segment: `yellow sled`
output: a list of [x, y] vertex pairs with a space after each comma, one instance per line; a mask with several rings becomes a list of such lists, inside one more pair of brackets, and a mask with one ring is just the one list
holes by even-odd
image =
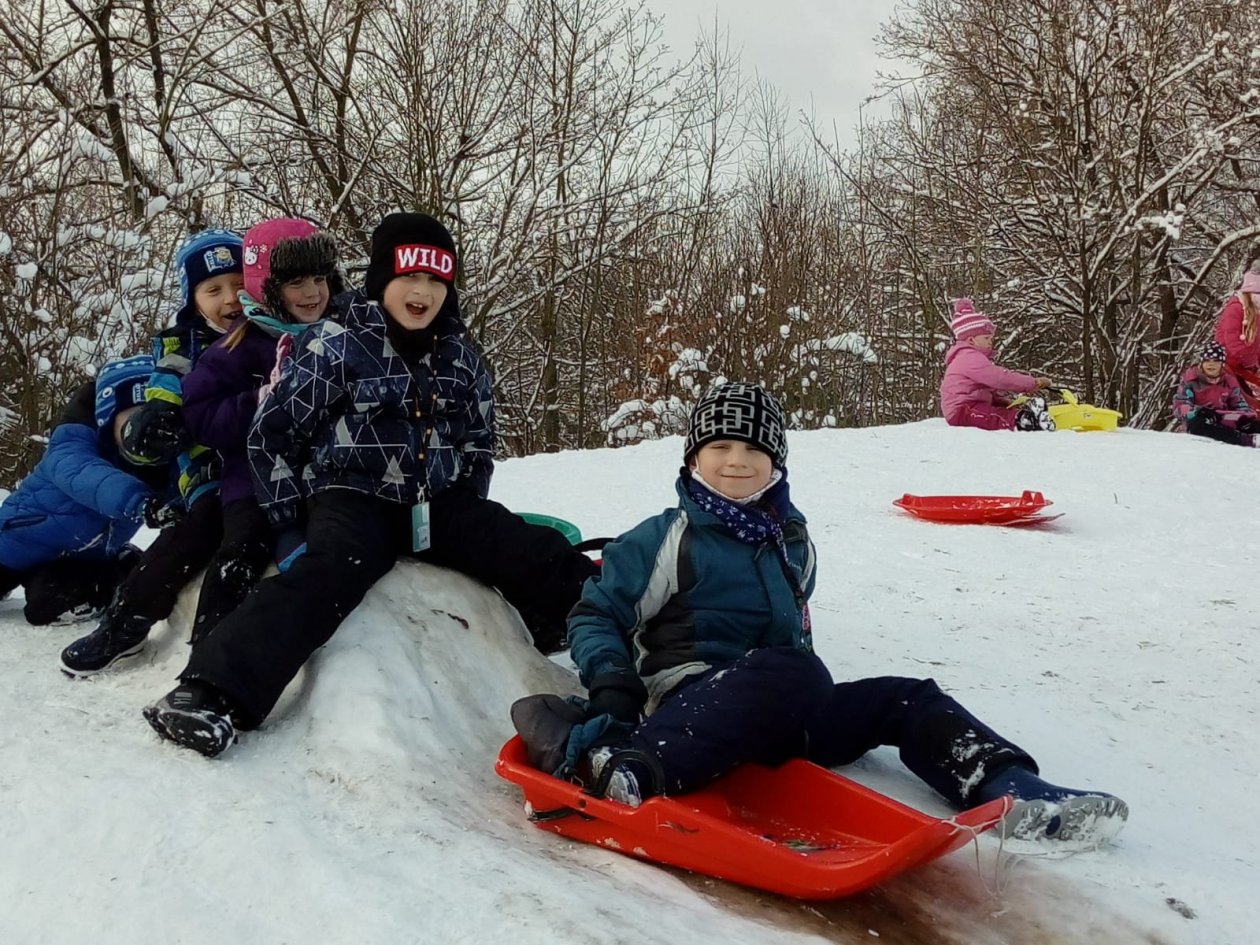
[[1048, 405], [1048, 410], [1058, 430], [1070, 430], [1080, 432], [1111, 431], [1116, 429], [1118, 422], [1123, 416], [1120, 412], [1087, 404], [1081, 404], [1070, 390], [1062, 389], [1060, 393], [1064, 403]]

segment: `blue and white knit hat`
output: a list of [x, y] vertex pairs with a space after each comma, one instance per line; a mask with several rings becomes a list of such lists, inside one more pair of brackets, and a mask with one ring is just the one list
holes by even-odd
[[132, 406], [144, 403], [146, 386], [155, 368], [154, 359], [149, 355], [137, 355], [131, 357], [106, 363], [98, 373], [95, 384], [95, 418], [98, 429], [104, 427], [113, 420], [117, 413]]
[[728, 383], [714, 388], [703, 396], [692, 413], [685, 447], [684, 462], [689, 463], [696, 451], [709, 442], [726, 439], [746, 442], [768, 454], [777, 468], [786, 469], [787, 448], [784, 414], [778, 402], [761, 386], [742, 383]]
[[179, 271], [181, 295], [185, 306], [191, 303], [197, 285], [209, 278], [228, 273], [242, 273], [243, 240], [238, 234], [226, 229], [215, 228], [199, 232], [186, 239], [176, 252], [176, 264]]

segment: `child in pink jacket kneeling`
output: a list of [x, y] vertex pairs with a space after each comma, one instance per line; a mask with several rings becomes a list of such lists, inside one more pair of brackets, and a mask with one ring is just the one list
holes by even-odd
[[1050, 379], [1004, 369], [993, 362], [993, 340], [996, 329], [990, 318], [975, 310], [972, 299], [964, 298], [955, 303], [951, 329], [957, 341], [946, 354], [946, 369], [941, 385], [942, 412], [950, 426], [967, 426], [990, 430], [1054, 430], [1055, 426], [1042, 397], [1031, 397], [1021, 408], [1009, 405], [1014, 394], [1030, 394], [1048, 387]]
[[1243, 396], [1238, 379], [1226, 368], [1227, 350], [1218, 341], [1209, 341], [1201, 349], [1199, 363], [1186, 369], [1179, 382], [1173, 400], [1173, 410], [1179, 422], [1177, 430], [1235, 445], [1260, 447], [1260, 422]]

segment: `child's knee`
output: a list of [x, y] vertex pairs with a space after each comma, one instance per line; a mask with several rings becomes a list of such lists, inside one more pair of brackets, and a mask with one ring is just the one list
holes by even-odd
[[830, 672], [822, 661], [814, 653], [792, 647], [769, 647], [754, 651], [743, 660], [744, 668], [765, 676], [764, 685], [784, 694], [785, 698], [799, 698], [811, 703], [829, 692], [833, 682]]
[[946, 695], [933, 678], [900, 677], [882, 677], [884, 691], [888, 694], [888, 702], [908, 706], [928, 704]]

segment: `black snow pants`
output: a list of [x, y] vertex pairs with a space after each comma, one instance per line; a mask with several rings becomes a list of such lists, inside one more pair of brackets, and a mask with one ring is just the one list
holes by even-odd
[[99, 609], [105, 607], [113, 597], [119, 584], [140, 558], [140, 551], [128, 546], [124, 553], [113, 559], [60, 558], [21, 572], [0, 566], [0, 599], [20, 585], [24, 587], [26, 600], [23, 614], [31, 625], [47, 625], [70, 611], [84, 606]]
[[1260, 434], [1260, 422], [1246, 416], [1231, 427], [1222, 424], [1214, 415], [1198, 415], [1188, 420], [1186, 426], [1187, 432], [1193, 435], [1201, 436], [1225, 443], [1250, 447], [1254, 445], [1254, 435]]
[[457, 486], [434, 497], [430, 510], [431, 548], [416, 555], [411, 550], [411, 508], [350, 490], [328, 490], [307, 501], [307, 549], [286, 571], [261, 581], [245, 601], [195, 646], [181, 680], [198, 680], [213, 686], [229, 699], [237, 725], [247, 729], [262, 724], [283, 691], [312, 653], [326, 642], [373, 585], [390, 570], [400, 554], [460, 571], [498, 589], [512, 605], [561, 622], [579, 597], [583, 582], [597, 571], [595, 564], [578, 552], [555, 529], [529, 524], [498, 504]]
[[273, 538], [265, 515], [254, 498], [244, 498], [222, 505], [222, 540], [207, 565], [200, 591], [190, 642], [195, 644], [241, 603], [258, 582], [272, 558]]
[[184, 519], [162, 530], [141, 556], [140, 561], [118, 588], [118, 596], [122, 612], [154, 621], [167, 619], [173, 610], [179, 593], [193, 575], [204, 569], [223, 540], [223, 510], [217, 495], [208, 495], [195, 502]]
[[774, 766], [799, 756], [829, 768], [850, 763], [881, 744], [899, 748], [902, 763], [957, 808], [968, 807], [973, 791], [987, 778], [1015, 762], [1037, 771], [1033, 758], [974, 717], [930, 679], [882, 677], [835, 683], [825, 665], [815, 655], [791, 647], [757, 649], [723, 669], [713, 670], [671, 695], [631, 736], [632, 746], [657, 759], [665, 778], [664, 793], [683, 793], [698, 789], [747, 761]]

